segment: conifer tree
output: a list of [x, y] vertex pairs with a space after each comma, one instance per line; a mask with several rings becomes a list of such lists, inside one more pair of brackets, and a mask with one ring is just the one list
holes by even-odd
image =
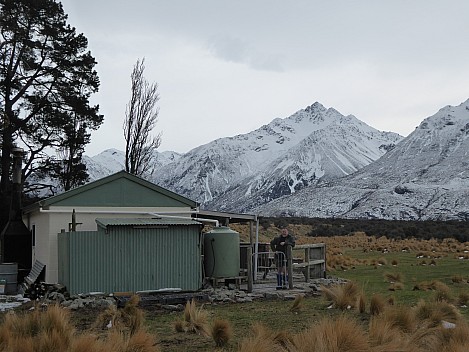
[[[41, 173], [55, 176], [69, 172], [74, 181], [66, 181], [66, 188], [82, 183], [86, 178], [86, 169], [82, 163], [81, 156], [84, 146], [90, 141], [90, 131], [99, 128], [103, 120], [103, 116], [99, 114], [99, 106], [90, 106], [89, 97], [98, 90], [99, 80], [94, 67], [97, 63], [87, 48], [88, 43], [83, 34], [77, 34], [75, 29], [69, 25], [61, 3], [54, 0], [0, 0], [0, 127], [1, 159], [0, 202], [8, 198], [10, 190], [11, 152], [13, 147], [20, 146], [26, 149], [26, 155], [22, 172], [23, 180], [32, 175]], [[54, 155], [55, 151], [62, 151], [62, 154]], [[66, 160], [61, 160], [59, 156], [66, 156]]]

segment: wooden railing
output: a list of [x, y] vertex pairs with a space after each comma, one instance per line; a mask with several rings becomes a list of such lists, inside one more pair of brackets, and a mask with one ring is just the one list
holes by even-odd
[[[291, 249], [292, 251], [291, 255], [288, 256], [292, 262], [290, 263], [289, 268], [291, 268], [292, 274], [294, 269], [302, 271], [305, 277], [305, 281], [307, 282], [311, 279], [320, 278], [324, 278], [326, 275], [326, 245], [323, 243], [318, 243], [316, 244], [310, 244], [298, 245]], [[293, 251], [300, 251], [304, 251], [304, 257], [303, 262], [298, 263], [294, 261], [295, 256], [293, 255]]]
[[[298, 245], [294, 247], [288, 246], [287, 249], [287, 259], [288, 285], [291, 290], [293, 287], [293, 271], [296, 270], [303, 272], [307, 283], [310, 279], [323, 278], [326, 276], [326, 245], [323, 243], [318, 243], [316, 244], [312, 244]], [[253, 259], [247, 260], [248, 292], [252, 292], [253, 286]], [[250, 245], [247, 249], [247, 258], [253, 258], [253, 253], [252, 248]], [[305, 252], [295, 258], [298, 251], [303, 251]], [[296, 260], [301, 257], [302, 263]]]

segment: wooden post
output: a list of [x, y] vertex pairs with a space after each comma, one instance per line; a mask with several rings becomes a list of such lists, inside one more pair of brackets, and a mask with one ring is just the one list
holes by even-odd
[[253, 276], [252, 257], [253, 252], [252, 247], [252, 245], [249, 245], [247, 249], [247, 265], [248, 285], [248, 293], [251, 293], [253, 289]]
[[287, 247], [287, 263], [288, 281], [289, 289], [293, 289], [293, 262], [292, 247], [293, 246], [289, 245]]
[[305, 270], [306, 270], [305, 281], [308, 282], [310, 281], [310, 268], [309, 264], [310, 260], [310, 247], [306, 247], [308, 248], [305, 248], [305, 265], [306, 263]]

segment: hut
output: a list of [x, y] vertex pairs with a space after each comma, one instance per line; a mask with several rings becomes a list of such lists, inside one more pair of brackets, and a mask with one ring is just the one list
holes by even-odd
[[[48, 283], [59, 283], [59, 258], [58, 237], [59, 233], [68, 233], [71, 239], [73, 232], [79, 233], [83, 232], [100, 234], [105, 223], [109, 231], [115, 231], [113, 225], [109, 224], [104, 220], [97, 223], [96, 219], [113, 219], [117, 226], [117, 219], [154, 219], [152, 224], [142, 225], [148, 227], [168, 226], [165, 230], [172, 229], [183, 224], [176, 224], [176, 219], [190, 221], [191, 214], [197, 211], [198, 203], [124, 171], [114, 174], [76, 188], [56, 196], [45, 199], [23, 209], [23, 221], [32, 234], [32, 262], [37, 261], [45, 265], [44, 281]], [[174, 219], [174, 224], [157, 224], [164, 217]], [[128, 220], [127, 224], [122, 223], [117, 229], [123, 228], [128, 229], [132, 220]], [[137, 253], [130, 253], [133, 244], [129, 242], [127, 256], [137, 255]], [[66, 260], [72, 261], [77, 258], [69, 256]], [[77, 253], [90, 258], [87, 253]], [[91, 251], [90, 245], [83, 250]], [[70, 264], [70, 268], [75, 267]]]

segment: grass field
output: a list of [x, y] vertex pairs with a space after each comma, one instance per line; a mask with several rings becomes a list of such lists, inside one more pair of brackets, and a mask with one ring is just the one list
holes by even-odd
[[[301, 310], [291, 312], [292, 301], [258, 301], [240, 304], [206, 305], [204, 309], [208, 315], [207, 321], [212, 321], [218, 318], [226, 319], [231, 323], [233, 331], [232, 337], [224, 350], [229, 351], [237, 351], [242, 341], [253, 334], [253, 324], [259, 323], [272, 332], [287, 332], [294, 335], [306, 330], [326, 317], [340, 317], [344, 315], [353, 319], [367, 332], [371, 318], [370, 303], [372, 295], [378, 294], [398, 307], [410, 308], [417, 306], [419, 301], [432, 302], [444, 301], [453, 304], [461, 314], [463, 320], [469, 321], [469, 309], [464, 306], [469, 296], [469, 260], [463, 259], [467, 252], [467, 244], [461, 244], [451, 240], [445, 241], [416, 241], [412, 240], [390, 241], [384, 238], [369, 238], [362, 234], [357, 236], [334, 238], [315, 238], [314, 242], [326, 242], [328, 250], [328, 261], [335, 267], [329, 267], [328, 275], [343, 278], [356, 283], [359, 292], [363, 291], [366, 302], [365, 313], [358, 312], [358, 307], [345, 311], [335, 308], [328, 308], [331, 304], [323, 297], [310, 297], [303, 300]], [[148, 327], [158, 335], [162, 351], [182, 351], [185, 347], [189, 351], [211, 351], [214, 347], [214, 342], [209, 338], [194, 334], [176, 333], [173, 326], [174, 321], [180, 319], [181, 313], [163, 314], [154, 314], [148, 313], [147, 318]], [[309, 240], [302, 238], [299, 243], [304, 243]], [[409, 347], [409, 351], [417, 347]]]
[[[36, 312], [25, 316], [27, 323], [21, 323], [21, 319], [8, 317], [0, 329], [0, 351], [16, 351], [21, 345], [21, 351], [87, 351], [91, 352], [218, 351], [290, 351], [346, 352], [363, 351], [453, 352], [469, 350], [469, 308], [465, 307], [469, 299], [468, 244], [450, 240], [389, 240], [383, 237], [377, 238], [357, 234], [343, 237], [312, 238], [298, 237], [298, 243], [319, 242], [327, 243], [327, 275], [348, 280], [348, 284], [335, 287], [323, 287], [323, 296], [298, 297], [296, 307], [293, 300], [257, 300], [248, 303], [200, 304], [195, 302], [184, 311], [170, 312], [159, 307], [146, 308], [143, 316], [136, 300], [126, 309], [101, 312], [91, 311], [85, 316], [83, 311], [72, 312], [70, 322], [57, 311], [52, 311], [53, 325]], [[102, 327], [112, 320], [113, 327], [110, 331]], [[50, 326], [44, 333], [39, 326]], [[101, 324], [92, 324], [97, 319], [101, 319]], [[70, 324], [74, 328], [65, 328]], [[63, 335], [63, 341], [58, 338]]]

